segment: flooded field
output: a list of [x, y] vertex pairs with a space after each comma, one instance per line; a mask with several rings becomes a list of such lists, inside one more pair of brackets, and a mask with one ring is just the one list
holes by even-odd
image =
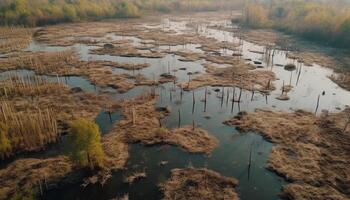
[[[336, 113], [349, 107], [350, 92], [340, 87], [330, 79], [333, 70], [314, 63], [308, 63], [288, 57], [289, 52], [282, 50], [276, 46], [263, 46], [243, 40], [239, 33], [228, 31], [237, 27], [229, 22], [230, 16], [222, 15], [216, 18], [212, 16], [206, 19], [196, 15], [179, 17], [170, 16], [162, 20], [130, 20], [129, 26], [123, 21], [80, 23], [75, 27], [71, 24], [40, 28], [28, 47], [18, 54], [31, 57], [8, 64], [6, 60], [14, 57], [9, 54], [1, 55], [1, 66], [0, 81], [4, 82], [13, 76], [25, 78], [34, 76], [51, 83], [63, 84], [71, 91], [80, 91], [59, 98], [72, 98], [72, 102], [62, 102], [62, 104], [73, 105], [61, 108], [57, 104], [59, 121], [80, 117], [79, 112], [89, 106], [95, 106], [81, 115], [94, 119], [100, 128], [104, 140], [111, 134], [128, 146], [128, 158], [125, 165], [118, 170], [113, 170], [112, 175], [102, 184], [98, 182], [85, 184], [81, 181], [58, 185], [42, 192], [42, 199], [118, 199], [126, 196], [130, 199], [160, 199], [164, 196], [158, 185], [165, 183], [171, 176], [171, 170], [178, 168], [205, 168], [216, 172], [223, 176], [237, 179], [238, 183], [235, 189], [240, 200], [263, 199], [281, 199], [282, 188], [291, 181], [266, 168], [274, 144], [253, 130], [242, 134], [234, 126], [223, 123], [243, 112], [253, 112], [257, 109], [268, 109], [275, 111], [293, 112], [301, 109], [320, 116], [323, 110]], [[128, 129], [122, 120], [128, 120], [129, 104], [142, 94], [151, 94], [157, 97], [153, 105], [156, 111], [167, 109], [167, 114], [157, 114], [150, 116], [160, 120], [147, 126], [161, 126], [172, 134], [182, 127], [193, 127], [193, 130], [204, 130], [219, 142], [212, 151], [196, 151], [173, 138], [167, 139], [163, 138], [156, 142], [134, 136], [148, 128], [143, 126]], [[34, 153], [25, 151], [16, 155], [16, 159], [32, 158], [40, 158], [44, 159], [65, 154], [68, 147], [63, 133], [58, 142], [49, 145], [44, 150]], [[45, 69], [45, 61], [52, 54], [71, 51], [76, 55], [62, 63], [57, 63]], [[136, 119], [143, 119], [141, 115], [149, 116], [148, 110], [143, 111], [142, 102], [135, 101]], [[145, 173], [146, 177], [138, 179], [130, 183], [125, 180], [136, 173]], [[3, 170], [12, 163], [6, 160], [1, 166]], [[38, 53], [43, 53], [43, 59], [34, 60]], [[94, 98], [96, 102], [85, 102], [86, 98]], [[39, 100], [33, 100], [34, 104], [40, 105]], [[201, 142], [193, 142], [201, 148]], [[70, 113], [64, 115], [59, 112]], [[290, 70], [287, 65], [293, 66]]]

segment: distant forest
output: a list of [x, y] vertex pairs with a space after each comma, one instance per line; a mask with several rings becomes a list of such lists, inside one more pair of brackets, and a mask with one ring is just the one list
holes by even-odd
[[320, 42], [324, 44], [339, 47], [350, 49], [350, 10], [349, 1], [345, 0], [341, 1], [311, 1], [289, 0], [282, 0], [276, 1], [270, 0], [251, 3], [246, 3], [243, 11], [243, 15], [240, 21], [242, 25], [254, 28], [274, 28], [288, 33], [292, 33], [306, 38], [312, 40]]
[[225, 8], [228, 9], [235, 7], [242, 7], [242, 0], [0, 0], [0, 23], [3, 25], [19, 25], [34, 26], [64, 22], [71, 22], [91, 20], [97, 20], [105, 18], [139, 17], [145, 12], [151, 11], [156, 12], [189, 11], [205, 11], [216, 10]]

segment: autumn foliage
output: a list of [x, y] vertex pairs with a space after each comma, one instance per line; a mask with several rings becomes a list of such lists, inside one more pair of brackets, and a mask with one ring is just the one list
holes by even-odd
[[311, 40], [319, 41], [327, 45], [329, 45], [346, 48], [350, 48], [350, 7], [333, 4], [319, 3], [308, 3], [300, 1], [278, 1], [275, 3], [270, 3], [266, 4], [260, 3], [249, 4], [245, 7], [242, 19], [241, 21], [243, 25], [258, 28], [273, 28], [302, 36]]
[[71, 160], [79, 167], [89, 167], [92, 169], [96, 167], [103, 167], [105, 158], [104, 150], [102, 149], [100, 131], [98, 125], [95, 123], [85, 119], [79, 119], [72, 122], [70, 126], [68, 140], [71, 147], [70, 156]]

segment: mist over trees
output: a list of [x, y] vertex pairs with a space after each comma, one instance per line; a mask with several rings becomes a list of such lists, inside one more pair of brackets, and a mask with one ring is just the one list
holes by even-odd
[[318, 1], [309, 2], [307, 1], [299, 1], [285, 0], [283, 1], [266, 1], [258, 3], [247, 3], [244, 9], [242, 19], [241, 18], [242, 25], [257, 28], [273, 28], [290, 33], [292, 33], [329, 45], [346, 48], [350, 48], [350, 8], [346, 1], [337, 1], [333, 2], [327, 1], [322, 2]]

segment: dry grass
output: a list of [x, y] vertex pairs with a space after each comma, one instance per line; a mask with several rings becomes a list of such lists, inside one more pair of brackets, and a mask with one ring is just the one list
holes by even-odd
[[135, 143], [139, 142], [146, 145], [160, 144], [165, 143], [180, 146], [185, 150], [194, 153], [203, 153], [210, 154], [215, 147], [217, 147], [218, 143], [217, 139], [203, 130], [198, 128], [192, 129], [192, 127], [185, 127], [178, 129], [170, 130], [160, 126], [160, 119], [164, 117], [166, 113], [156, 111], [155, 106], [156, 98], [148, 95], [144, 95], [130, 101], [122, 102], [120, 105], [123, 110], [124, 119], [115, 124], [114, 128], [108, 136], [106, 136], [106, 140], [111, 141], [120, 141], [126, 143]]
[[[49, 108], [55, 115], [57, 120], [61, 122], [66, 122], [81, 117], [92, 119], [94, 119], [101, 110], [101, 109], [107, 105], [107, 101], [108, 99], [106, 95], [98, 95], [90, 93], [72, 91], [66, 86], [60, 83], [48, 83], [44, 80], [42, 83], [27, 81], [24, 86], [19, 86], [12, 90], [12, 93], [2, 96], [2, 101], [6, 101], [9, 106], [14, 109], [13, 113], [22, 112], [32, 112], [36, 113], [39, 110], [45, 111]], [[23, 84], [22, 77], [18, 84]], [[0, 88], [1, 94], [4, 90], [4, 88]], [[8, 79], [5, 83], [6, 84], [10, 83]]]
[[62, 75], [70, 75], [71, 73], [70, 68], [78, 63], [77, 56], [73, 50], [66, 50], [68, 51], [56, 52], [24, 52], [15, 54], [10, 57], [6, 59], [0, 59], [0, 71], [19, 69], [26, 69], [33, 70], [39, 74]]
[[21, 112], [16, 112], [10, 104], [6, 102], [1, 102], [0, 105], [1, 112], [0, 115], [0, 121], [8, 128], [7, 135], [8, 139], [10, 143], [11, 147], [8, 151], [4, 152], [0, 152], [0, 157], [6, 157], [16, 152], [27, 151], [37, 151], [44, 148], [47, 144], [55, 142], [58, 138], [60, 136], [58, 131], [56, 119], [54, 112], [50, 109], [41, 110], [41, 109], [34, 110]]
[[341, 87], [349, 91], [350, 91], [350, 72], [345, 72], [341, 73], [336, 73], [330, 76], [330, 79]]
[[108, 87], [108, 86], [116, 88], [120, 92], [125, 92], [133, 88], [138, 85], [150, 85], [155, 83], [141, 75], [133, 76], [126, 74], [117, 74], [113, 73], [113, 68], [134, 69], [139, 69], [148, 67], [148, 64], [131, 64], [106, 61], [80, 61], [76, 53], [72, 50], [66, 50], [68, 51], [56, 52], [23, 53], [22, 53], [10, 58], [0, 60], [0, 70], [5, 71], [5, 70], [24, 69], [34, 70], [37, 74], [52, 75], [65, 75], [69, 76], [74, 75], [79, 75], [87, 78], [94, 84], [103, 87]]
[[202, 129], [198, 128], [194, 128], [191, 126], [186, 126], [184, 127], [183, 127], [171, 130], [168, 134], [167, 139], [163, 140], [167, 143], [178, 145], [184, 149], [189, 152], [196, 153], [206, 152], [208, 154], [214, 150], [218, 145], [219, 141], [214, 137], [212, 136], [206, 131]]
[[102, 144], [106, 157], [106, 167], [112, 170], [116, 170], [121, 169], [125, 166], [126, 162], [129, 157], [128, 148], [128, 144], [122, 142], [118, 140], [113, 140], [111, 136], [110, 135], [112, 134], [107, 134], [102, 137]]
[[0, 54], [3, 54], [16, 52], [21, 50], [27, 47], [32, 40], [32, 36], [33, 30], [28, 28], [16, 27], [0, 27]]
[[183, 200], [188, 199], [196, 200], [195, 199], [201, 200], [218, 199], [227, 199], [238, 200], [238, 196], [235, 190], [235, 188], [238, 183], [236, 179], [222, 176], [216, 172], [210, 170], [204, 169], [199, 169], [188, 168], [184, 169], [173, 169], [171, 172], [171, 178], [166, 182], [161, 184], [160, 187], [164, 195], [163, 200], [179, 199]]
[[[316, 117], [311, 113], [299, 110], [293, 113], [275, 112], [267, 110], [258, 110], [253, 113], [243, 114], [239, 115], [235, 118], [225, 123], [236, 125], [241, 131], [257, 131], [261, 133], [268, 139], [278, 144], [272, 150], [268, 163], [268, 168], [282, 175], [294, 183], [290, 186], [288, 186], [284, 189], [288, 197], [292, 199], [329, 199], [326, 197], [332, 197], [332, 199], [346, 199], [350, 197], [349, 186], [350, 173], [349, 169], [350, 165], [350, 132], [349, 128], [344, 130], [348, 121], [350, 111], [345, 109], [342, 113], [330, 114], [324, 114], [320, 117]], [[326, 190], [328, 195], [323, 196]], [[296, 188], [304, 188], [301, 190]]]
[[206, 86], [225, 86], [240, 87], [244, 89], [251, 90], [255, 90], [265, 92], [270, 91], [275, 89], [275, 88], [272, 82], [275, 80], [275, 74], [271, 71], [259, 70], [255, 70], [254, 71], [255, 67], [244, 63], [239, 62], [234, 65], [228, 67], [220, 68], [215, 67], [210, 65], [206, 65], [207, 74], [200, 75], [196, 77], [189, 82], [180, 84], [186, 90], [190, 90], [201, 87]]
[[133, 57], [152, 58], [161, 58], [165, 57], [165, 53], [164, 55], [163, 53], [154, 51], [144, 52], [138, 50], [138, 47], [128, 44], [120, 46], [116, 46], [112, 48], [107, 48], [105, 47], [91, 50], [91, 54], [106, 55], [118, 56], [127, 57]]
[[1, 185], [0, 190], [0, 199], [9, 199], [17, 193], [24, 193], [29, 190], [33, 190], [34, 193], [40, 193], [40, 184], [43, 191], [46, 186], [60, 180], [60, 179], [68, 174], [73, 169], [69, 162], [68, 158], [64, 157], [54, 157], [56, 158], [42, 159], [32, 159], [34, 158], [22, 159], [16, 160], [4, 169], [0, 170], [0, 181]]
[[16, 96], [28, 96], [26, 97], [48, 94], [57, 93], [61, 91], [61, 90], [65, 88], [64, 84], [62, 83], [60, 79], [57, 79], [57, 82], [51, 82], [49, 81], [45, 78], [38, 76], [21, 76], [15, 74], [11, 75], [3, 81], [0, 81], [0, 92], [1, 96], [5, 96], [5, 98], [12, 98]]

